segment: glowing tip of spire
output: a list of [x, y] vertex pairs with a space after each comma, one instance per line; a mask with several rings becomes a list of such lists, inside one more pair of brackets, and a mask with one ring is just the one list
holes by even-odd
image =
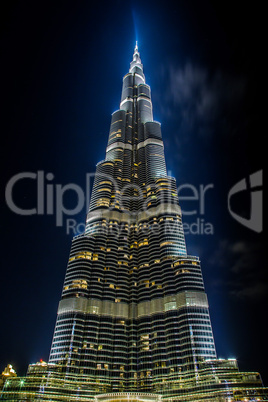
[[138, 50], [138, 41], [136, 41], [135, 49], [133, 50]]

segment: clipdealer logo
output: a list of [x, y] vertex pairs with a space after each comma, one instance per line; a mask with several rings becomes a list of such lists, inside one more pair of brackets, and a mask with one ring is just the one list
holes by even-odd
[[[120, 210], [124, 211], [126, 201], [132, 201], [133, 196], [127, 194], [131, 189], [136, 191], [139, 195], [141, 202], [141, 211], [149, 214], [147, 205], [149, 199], [143, 195], [143, 189], [135, 184], [128, 184], [120, 190], [116, 181], [112, 176], [102, 173], [87, 173], [85, 189], [74, 183], [69, 183], [64, 185], [53, 182], [54, 178], [53, 173], [46, 173], [43, 171], [37, 171], [37, 173], [31, 172], [22, 172], [15, 175], [9, 180], [6, 186], [5, 196], [7, 205], [11, 211], [19, 215], [27, 216], [34, 215], [55, 215], [56, 226], [61, 227], [66, 224], [66, 230], [67, 234], [73, 233], [75, 235], [82, 233], [85, 229], [85, 223], [77, 221], [74, 216], [82, 211], [84, 207], [88, 210], [90, 202], [90, 194], [94, 178], [109, 181], [112, 185], [115, 193], [120, 194], [117, 206], [120, 206]], [[183, 216], [197, 216], [196, 221], [189, 223], [184, 221], [183, 226], [185, 234], [204, 234], [209, 235], [213, 234], [213, 226], [210, 222], [206, 222], [204, 218], [207, 195], [208, 190], [214, 188], [213, 184], [195, 186], [188, 183], [180, 185], [177, 189], [178, 198], [183, 202], [184, 207], [181, 211]], [[33, 189], [30, 195], [30, 199], [35, 203], [34, 206], [28, 207], [22, 206], [19, 199], [15, 195], [16, 186], [23, 183], [25, 181], [33, 185]], [[66, 206], [66, 201], [67, 193], [76, 204], [71, 208]], [[164, 204], [167, 202], [174, 203], [170, 187], [170, 200], [163, 199]], [[158, 195], [159, 200], [161, 203], [161, 195]], [[108, 209], [113, 207], [108, 205]]]
[[[46, 173], [43, 171], [37, 171], [37, 173], [31, 172], [24, 172], [14, 175], [8, 182], [6, 186], [5, 197], [7, 205], [11, 211], [17, 214], [26, 216], [33, 215], [55, 215], [56, 219], [56, 226], [64, 226], [64, 217], [69, 216], [74, 216], [83, 210], [84, 206], [88, 209], [90, 202], [90, 195], [92, 182], [96, 176], [96, 173], [87, 173], [85, 191], [78, 185], [74, 183], [63, 184], [52, 183], [54, 177], [53, 173]], [[233, 218], [242, 225], [258, 233], [262, 232], [263, 228], [263, 201], [262, 180], [263, 176], [262, 169], [250, 175], [248, 179], [244, 178], [233, 186], [230, 190], [227, 197], [228, 211]], [[182, 215], [193, 215], [197, 216], [197, 221], [190, 226], [188, 223], [183, 223], [185, 234], [214, 234], [213, 225], [202, 218], [205, 214], [205, 196], [208, 190], [214, 189], [214, 184], [200, 185], [198, 188], [188, 183], [180, 185], [177, 189], [177, 193], [180, 201], [187, 202], [187, 206], [192, 205], [194, 201], [195, 208], [182, 210]], [[36, 206], [32, 208], [27, 208], [17, 205], [14, 195], [14, 188], [18, 182], [24, 180], [32, 180], [36, 182], [36, 193], [31, 195], [36, 198]], [[250, 196], [250, 218], [248, 219], [237, 214], [231, 207], [231, 199], [236, 194], [245, 192], [245, 196]], [[74, 234], [78, 234], [85, 230], [85, 223], [77, 223], [74, 218], [66, 219], [66, 229], [68, 235], [72, 230]], [[67, 192], [73, 192], [73, 196], [76, 197], [76, 203], [73, 208], [67, 208], [64, 201]], [[111, 176], [105, 174], [101, 174], [102, 178], [109, 179], [117, 190], [117, 184]], [[147, 211], [147, 200], [144, 203], [144, 211]], [[123, 206], [123, 197], [121, 201]]]
[[[263, 229], [263, 192], [262, 188], [263, 184], [263, 171], [259, 170], [249, 176], [249, 180], [243, 179], [234, 185], [230, 190], [228, 194], [228, 210], [232, 217], [242, 225], [258, 233], [261, 233]], [[245, 192], [250, 194], [250, 215], [249, 219], [241, 216], [234, 212], [231, 207], [231, 198], [236, 194], [240, 193]]]
[[[79, 185], [73, 183], [69, 183], [65, 185], [50, 183], [54, 178], [53, 172], [45, 174], [44, 171], [37, 171], [37, 173], [31, 172], [24, 172], [14, 175], [8, 182], [6, 186], [5, 195], [6, 202], [11, 211], [19, 215], [27, 216], [32, 215], [51, 215], [55, 214], [56, 218], [56, 226], [63, 226], [63, 215], [72, 216], [81, 212], [84, 206], [85, 202], [88, 207], [89, 203], [89, 199], [91, 179], [96, 175], [88, 173], [86, 176], [86, 197], [83, 190]], [[14, 200], [14, 188], [17, 183], [22, 180], [30, 180], [28, 179], [36, 181], [36, 194], [31, 194], [33, 198], [36, 196], [36, 206], [33, 208], [21, 208]], [[67, 208], [64, 203], [64, 199], [66, 192], [70, 192], [71, 190], [78, 200], [73, 208]]]

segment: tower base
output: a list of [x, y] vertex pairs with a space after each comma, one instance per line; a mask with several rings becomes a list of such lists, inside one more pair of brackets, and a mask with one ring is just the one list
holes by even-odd
[[[178, 376], [160, 382], [157, 378], [152, 379], [152, 390], [135, 390], [122, 390], [114, 391], [112, 381], [109, 386], [101, 384], [101, 377], [98, 381], [92, 382], [89, 377], [69, 372], [63, 372], [61, 367], [43, 362], [30, 365], [26, 377], [17, 377], [6, 380], [0, 396], [0, 401], [19, 402], [39, 402], [43, 401], [58, 402], [70, 402], [74, 401], [83, 402], [210, 402], [233, 402], [268, 401], [268, 388], [263, 386], [259, 373], [253, 372], [240, 372], [235, 359], [212, 359], [201, 362], [195, 370], [190, 370]], [[107, 387], [108, 393], [99, 392]], [[161, 392], [155, 392], [156, 388]]]

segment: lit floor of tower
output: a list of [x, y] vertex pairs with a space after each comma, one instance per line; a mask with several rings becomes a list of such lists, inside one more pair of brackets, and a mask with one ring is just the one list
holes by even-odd
[[96, 172], [86, 224], [85, 232], [73, 239], [48, 363], [40, 362], [29, 366], [26, 377], [13, 377], [5, 381], [0, 400], [11, 401], [94, 401], [98, 402], [125, 401], [142, 401], [146, 402], [173, 401], [268, 401], [268, 389], [263, 386], [260, 374], [253, 372], [240, 372], [235, 359], [218, 359], [214, 342], [207, 297], [205, 291], [199, 258], [187, 253], [175, 178], [168, 176], [167, 172], [160, 124], [153, 119], [150, 87], [146, 83], [137, 43], [129, 71], [124, 77], [120, 107], [112, 116], [105, 159], [97, 164]]

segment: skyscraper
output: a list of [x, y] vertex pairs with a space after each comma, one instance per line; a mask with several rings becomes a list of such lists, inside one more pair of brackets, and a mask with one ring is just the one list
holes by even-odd
[[73, 239], [48, 363], [42, 362], [29, 366], [27, 377], [6, 381], [1, 400], [54, 401], [115, 401], [131, 400], [152, 401], [164, 400], [185, 401], [263, 401], [268, 400], [268, 393], [258, 373], [240, 373], [235, 359], [222, 360], [217, 358], [199, 258], [187, 254], [176, 184], [176, 180], [167, 173], [160, 123], [153, 120], [150, 88], [146, 83], [137, 43], [129, 71], [124, 77], [120, 107], [112, 116], [105, 160], [98, 163], [84, 232]]

